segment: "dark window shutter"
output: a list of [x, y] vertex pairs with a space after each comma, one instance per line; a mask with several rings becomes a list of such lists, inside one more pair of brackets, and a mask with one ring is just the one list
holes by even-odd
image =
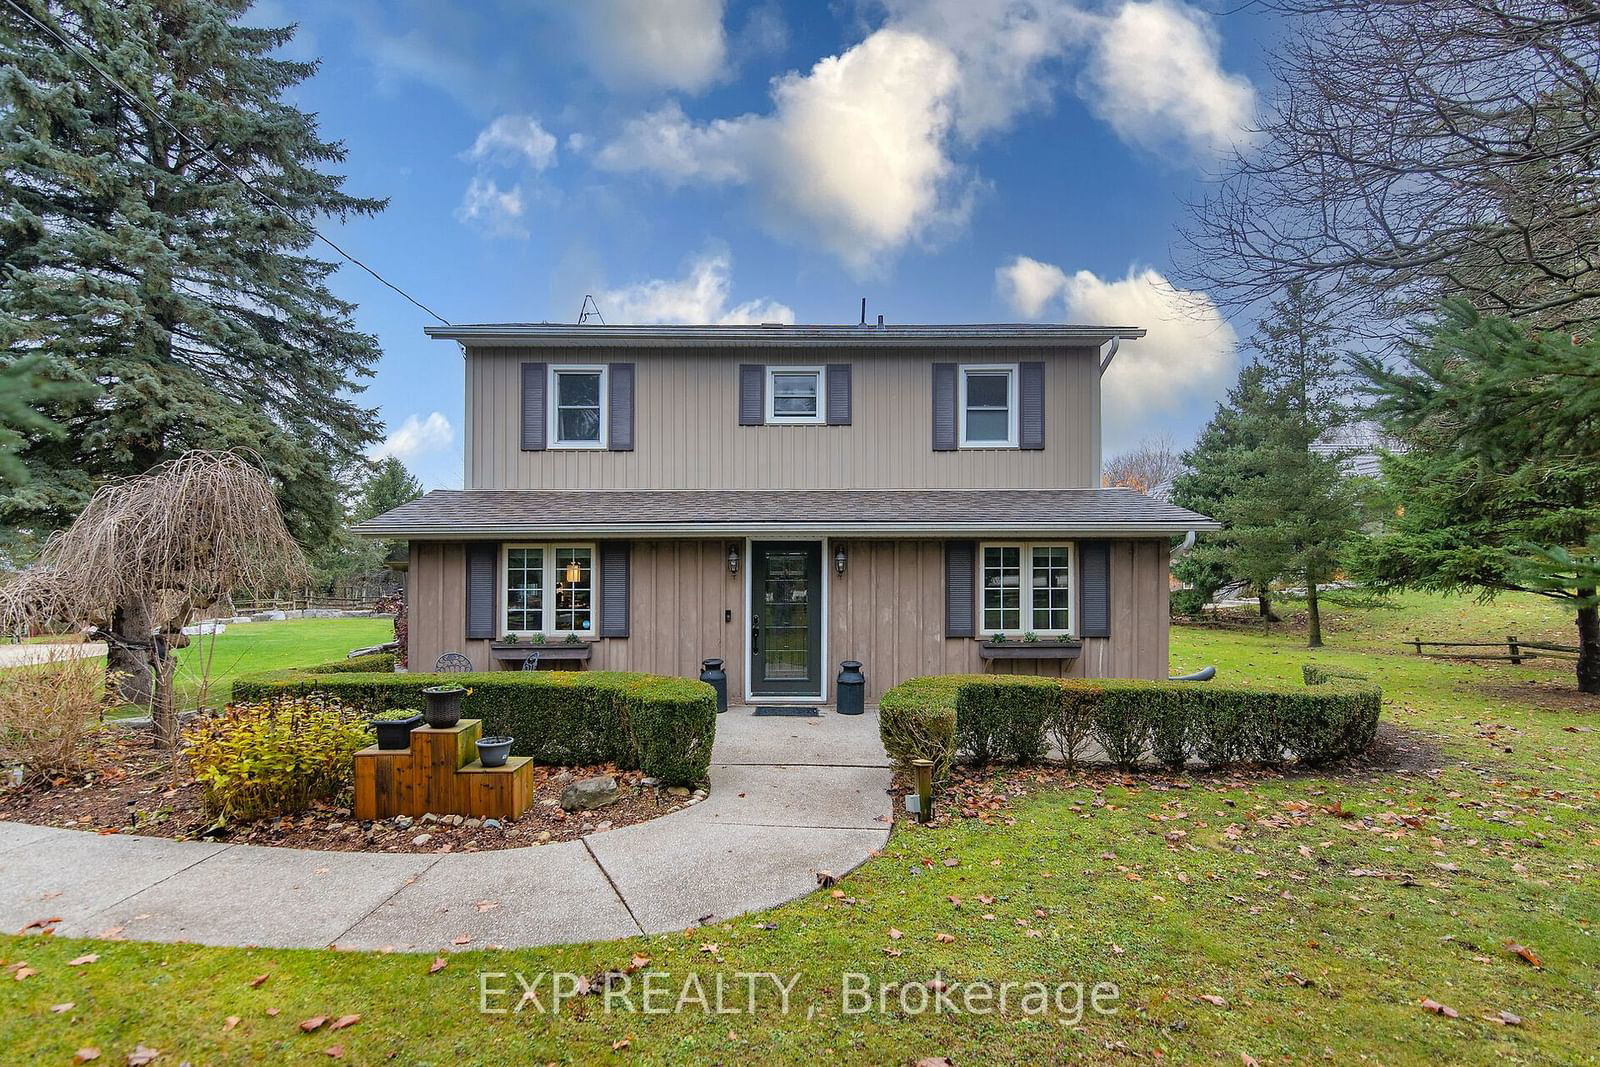
[[1078, 637], [1110, 637], [1110, 543], [1105, 541], [1084, 541], [1078, 543], [1080, 609], [1077, 630]]
[[545, 450], [547, 413], [546, 393], [547, 387], [547, 363], [521, 363], [521, 450]]
[[945, 546], [945, 632], [947, 637], [972, 637], [976, 635], [975, 609], [975, 580], [976, 544], [970, 541], [946, 541]]
[[600, 609], [599, 632], [600, 637], [629, 637], [630, 612], [630, 542], [608, 541], [598, 544], [600, 582], [599, 605]]
[[741, 364], [739, 370], [738, 424], [743, 426], [764, 424], [765, 419], [765, 397], [764, 393], [766, 372], [765, 366]]
[[850, 364], [828, 364], [826, 368], [826, 425], [850, 425], [852, 420], [852, 369]]
[[958, 430], [957, 407], [958, 399], [957, 380], [958, 366], [953, 363], [933, 363], [932, 368], [932, 449], [936, 451], [956, 450], [958, 446]]
[[615, 363], [609, 365], [607, 373], [608, 387], [608, 449], [615, 451], [632, 451], [634, 447], [634, 427], [635, 365], [631, 363]]
[[498, 544], [481, 542], [466, 544], [466, 638], [471, 639], [494, 639], [497, 635], [496, 603], [498, 551]]
[[1041, 362], [1024, 362], [1019, 365], [1019, 393], [1018, 444], [1021, 449], [1043, 449], [1045, 445], [1045, 388], [1044, 384], [1045, 364]]

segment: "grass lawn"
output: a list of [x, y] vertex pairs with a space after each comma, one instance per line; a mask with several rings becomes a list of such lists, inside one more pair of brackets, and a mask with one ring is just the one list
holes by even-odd
[[[1330, 648], [1309, 655], [1291, 634], [1196, 628], [1174, 630], [1174, 669], [1216, 664], [1226, 677], [1295, 679], [1307, 658], [1368, 671], [1385, 686], [1386, 720], [1404, 735], [1409, 766], [1299, 775], [1133, 778], [1106, 775], [1013, 799], [993, 820], [897, 828], [884, 853], [844, 879], [838, 890], [708, 928], [621, 942], [524, 951], [458, 953], [430, 976], [431, 955], [249, 950], [19, 937], [0, 937], [0, 955], [35, 972], [20, 982], [0, 970], [0, 1042], [14, 1062], [69, 1063], [76, 1048], [96, 1046], [115, 1064], [141, 1042], [170, 1062], [326, 1062], [334, 1045], [347, 1062], [484, 1063], [541, 1061], [895, 1063], [945, 1055], [957, 1063], [1087, 1061], [1416, 1063], [1593, 1062], [1600, 1053], [1600, 750], [1600, 705], [1570, 694], [1570, 666], [1478, 666], [1403, 655], [1398, 642], [1422, 626], [1432, 636], [1499, 637], [1543, 624], [1566, 642], [1561, 620], [1532, 599], [1492, 607], [1415, 596], [1393, 609], [1331, 612]], [[720, 976], [736, 1014], [712, 1014], [693, 1001], [679, 1014], [607, 1013], [599, 996], [564, 1001], [561, 1014], [480, 1014], [480, 972], [595, 972], [624, 968], [637, 953], [651, 962], [632, 977], [634, 1009], [644, 974], [664, 972], [669, 1005], [693, 974], [711, 995]], [[848, 971], [874, 983], [926, 984], [982, 982], [1115, 983], [1115, 1015], [1025, 1014], [1017, 991], [1007, 1014], [923, 1014], [843, 1010]], [[744, 1011], [746, 972], [795, 976], [786, 1013], [771, 982], [758, 982], [755, 1012]], [[361, 1021], [338, 1032], [301, 1033], [299, 1020], [352, 1013]], [[1452, 1009], [1454, 1018], [1423, 1007], [1423, 998]], [[1507, 1011], [1520, 1025], [1487, 1020]], [[1526, 946], [1538, 967], [1506, 944]]]

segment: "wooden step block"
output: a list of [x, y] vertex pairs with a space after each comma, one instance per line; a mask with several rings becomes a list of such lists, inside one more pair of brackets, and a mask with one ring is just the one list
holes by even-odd
[[484, 768], [477, 758], [476, 741], [482, 736], [482, 721], [462, 719], [455, 727], [440, 729], [420, 727], [411, 731], [408, 750], [362, 749], [355, 754], [354, 816], [361, 822], [403, 815], [417, 817], [429, 812], [488, 818], [514, 818], [530, 806], [534, 787], [533, 763], [529, 757], [512, 757], [504, 767]]
[[484, 768], [480, 761], [474, 761], [457, 772], [459, 790], [458, 797], [463, 806], [460, 813], [475, 817], [503, 819], [514, 818], [526, 811], [532, 802], [534, 787], [534, 765], [530, 757], [510, 757], [504, 767]]

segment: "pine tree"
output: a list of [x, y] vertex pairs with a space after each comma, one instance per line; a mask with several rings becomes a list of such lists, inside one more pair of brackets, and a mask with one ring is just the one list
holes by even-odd
[[1359, 365], [1379, 397], [1375, 412], [1410, 448], [1382, 461], [1388, 489], [1400, 503], [1381, 534], [1357, 544], [1351, 562], [1356, 573], [1381, 588], [1477, 593], [1487, 599], [1504, 590], [1533, 592], [1564, 603], [1573, 609], [1578, 637], [1577, 684], [1581, 692], [1600, 693], [1600, 403], [1600, 340], [1534, 331], [1503, 319], [1483, 317], [1463, 301], [1445, 307], [1438, 324], [1396, 367], [1365, 359]]
[[[320, 138], [314, 118], [283, 102], [283, 94], [312, 74], [316, 65], [274, 57], [295, 31], [238, 26], [250, 0], [20, 0], [23, 10], [0, 5], [0, 270], [0, 331], [6, 364], [33, 357], [44, 379], [84, 386], [89, 396], [41, 403], [38, 410], [65, 429], [60, 437], [35, 436], [19, 451], [30, 485], [0, 496], [0, 536], [26, 540], [67, 524], [101, 482], [141, 473], [191, 448], [247, 448], [262, 457], [296, 537], [315, 544], [341, 520], [336, 468], [355, 461], [377, 432], [376, 415], [350, 398], [380, 356], [376, 339], [354, 328], [351, 306], [327, 288], [337, 264], [308, 255], [311, 220], [375, 214], [386, 202], [344, 194], [342, 177], [321, 169], [344, 159], [343, 146]], [[106, 622], [119, 640], [148, 641], [151, 606], [128, 603]], [[109, 667], [133, 669], [128, 698], [145, 700], [149, 682], [114, 650]], [[134, 95], [130, 102], [96, 67]]]
[[1209, 566], [1250, 583], [1262, 597], [1272, 582], [1283, 578], [1305, 585], [1310, 648], [1322, 645], [1319, 589], [1338, 574], [1340, 554], [1359, 521], [1359, 501], [1342, 472], [1343, 455], [1325, 446], [1330, 434], [1354, 417], [1347, 400], [1350, 384], [1317, 293], [1306, 285], [1291, 284], [1259, 326], [1250, 344], [1256, 357], [1229, 398], [1229, 409], [1213, 420], [1211, 454], [1197, 447], [1191, 463], [1212, 463], [1210, 470], [1198, 469], [1186, 487], [1186, 498], [1209, 497], [1202, 502], [1227, 526], [1193, 566]]

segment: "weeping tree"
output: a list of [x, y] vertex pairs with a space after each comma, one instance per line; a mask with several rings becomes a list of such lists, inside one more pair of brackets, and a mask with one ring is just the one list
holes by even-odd
[[0, 588], [0, 621], [11, 629], [46, 624], [96, 627], [119, 654], [117, 662], [131, 664], [149, 680], [153, 727], [163, 742], [175, 740], [177, 727], [171, 649], [184, 643], [181, 627], [240, 590], [258, 590], [302, 582], [307, 571], [304, 555], [286, 527], [268, 477], [252, 460], [233, 452], [190, 451], [142, 475], [103, 486], [69, 527], [50, 537], [35, 563]]

